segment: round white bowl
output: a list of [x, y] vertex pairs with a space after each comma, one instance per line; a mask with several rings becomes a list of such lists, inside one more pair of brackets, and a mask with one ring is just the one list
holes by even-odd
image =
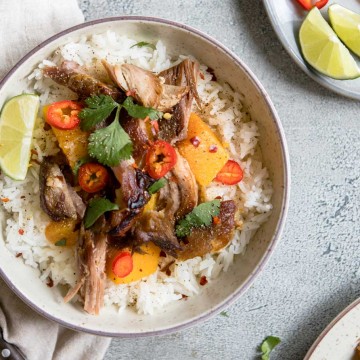
[[191, 54], [201, 62], [215, 70], [217, 78], [227, 82], [237, 91], [245, 95], [245, 103], [253, 119], [257, 120], [261, 134], [260, 141], [265, 165], [269, 170], [274, 188], [273, 202], [274, 208], [269, 219], [259, 230], [248, 246], [245, 256], [236, 256], [232, 266], [204, 288], [200, 295], [173, 303], [155, 315], [138, 315], [130, 309], [118, 314], [114, 309], [104, 308], [99, 316], [91, 316], [84, 312], [80, 305], [66, 304], [62, 301], [63, 292], [57, 288], [50, 288], [40, 281], [37, 271], [23, 264], [21, 260], [14, 257], [5, 247], [2, 233], [0, 233], [0, 275], [15, 293], [33, 309], [46, 317], [74, 330], [83, 331], [105, 336], [142, 336], [169, 333], [188, 327], [218, 313], [242, 295], [264, 267], [274, 249], [283, 228], [288, 208], [290, 181], [290, 168], [287, 147], [283, 130], [279, 118], [267, 93], [250, 69], [236, 56], [214, 39], [190, 27], [162, 19], [142, 17], [117, 17], [88, 22], [66, 30], [52, 37], [38, 46], [21, 60], [0, 83], [0, 105], [7, 99], [20, 93], [27, 87], [27, 77], [41, 60], [48, 57], [56, 48], [65, 43], [70, 36], [75, 39], [80, 36], [105, 31], [109, 29], [125, 34], [142, 41], [154, 41], [160, 38], [166, 45], [169, 52], [175, 55], [182, 54]]

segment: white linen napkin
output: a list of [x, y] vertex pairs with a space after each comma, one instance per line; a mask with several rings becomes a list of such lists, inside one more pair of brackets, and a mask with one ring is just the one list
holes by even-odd
[[[12, 293], [12, 292], [0, 278], [0, 325], [4, 340], [18, 347], [28, 360], [73, 360], [102, 359], [110, 342], [110, 339], [73, 331], [64, 328], [55, 323], [44, 318], [33, 311]], [[60, 31], [84, 21], [83, 15], [76, 0], [0, 0], [0, 80], [11, 67], [24, 55], [42, 41]], [[4, 359], [8, 352], [0, 347], [0, 359]]]

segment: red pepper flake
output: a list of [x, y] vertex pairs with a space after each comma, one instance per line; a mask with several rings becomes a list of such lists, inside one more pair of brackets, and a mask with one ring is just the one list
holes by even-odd
[[152, 121], [152, 125], [156, 133], [160, 132], [159, 131], [159, 125], [157, 120], [153, 120], [155, 121]]
[[46, 285], [51, 288], [52, 286], [53, 288], [54, 283], [52, 279], [49, 277], [47, 282]]
[[135, 97], [136, 93], [136, 89], [131, 89], [126, 92], [126, 96], [130, 96]]
[[197, 148], [201, 142], [200, 138], [196, 136], [194, 138], [193, 136], [190, 140], [191, 144], [195, 147]]
[[10, 199], [8, 198], [1, 198], [1, 201], [5, 203], [10, 201]]
[[207, 276], [202, 276], [200, 279], [200, 285], [203, 286], [207, 284], [208, 282], [207, 278], [205, 277]]
[[31, 154], [34, 155], [38, 155], [38, 152], [36, 150], [32, 149], [31, 150]]
[[162, 250], [160, 252], [160, 257], [166, 257], [167, 256], [165, 252]]
[[218, 216], [214, 216], [213, 219], [213, 224], [217, 225], [221, 223], [221, 220]]
[[188, 296], [184, 294], [182, 294], [182, 299], [187, 300], [188, 298]]
[[18, 258], [22, 256], [22, 253], [21, 252], [16, 254], [16, 258]]
[[210, 145], [209, 150], [210, 153], [216, 153], [218, 151], [218, 147], [215, 145]]
[[19, 229], [18, 232], [21, 236], [22, 235], [24, 234], [24, 230], [23, 229]]
[[217, 196], [217, 197], [214, 198], [216, 199], [222, 199], [222, 197], [221, 196]]
[[202, 80], [206, 79], [205, 78], [203, 73], [201, 72], [200, 71], [199, 75]]

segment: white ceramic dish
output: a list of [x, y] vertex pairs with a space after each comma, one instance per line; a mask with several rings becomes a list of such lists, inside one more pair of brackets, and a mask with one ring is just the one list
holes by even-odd
[[[299, 67], [312, 78], [319, 83], [329, 89], [339, 94], [355, 99], [360, 100], [360, 78], [352, 80], [334, 80], [319, 73], [308, 65], [304, 60], [301, 54], [298, 39], [299, 29], [307, 13], [297, 2], [297, 0], [264, 0], [265, 7], [273, 27], [284, 47]], [[357, 0], [337, 0], [339, 1], [330, 0], [327, 6], [320, 11], [328, 21], [327, 11], [328, 6], [335, 2], [360, 14], [360, 2]], [[360, 59], [354, 55], [358, 62], [360, 67]]]
[[275, 110], [266, 92], [249, 68], [239, 59], [215, 40], [192, 28], [165, 20], [141, 17], [122, 17], [98, 20], [76, 26], [53, 37], [41, 44], [21, 60], [0, 83], [0, 105], [7, 99], [18, 94], [26, 87], [26, 77], [39, 62], [50, 54], [60, 45], [66, 43], [69, 36], [76, 39], [79, 35], [106, 31], [110, 29], [127, 34], [139, 40], [152, 41], [161, 38], [172, 54], [192, 54], [199, 60], [214, 69], [218, 78], [227, 81], [234, 89], [245, 94], [246, 104], [253, 118], [257, 120], [261, 134], [260, 144], [263, 150], [264, 162], [270, 172], [274, 188], [273, 204], [274, 209], [268, 222], [259, 230], [249, 246], [245, 257], [238, 256], [229, 270], [206, 287], [200, 296], [177, 302], [166, 308], [162, 312], [152, 316], [139, 315], [129, 309], [119, 315], [112, 309], [103, 309], [100, 316], [90, 316], [83, 311], [80, 305], [64, 304], [62, 298], [64, 294], [60, 289], [50, 289], [39, 280], [36, 271], [26, 266], [7, 251], [0, 232], [0, 274], [15, 293], [34, 309], [45, 316], [75, 330], [85, 331], [106, 336], [140, 336], [161, 334], [182, 329], [219, 312], [244, 293], [265, 265], [272, 252], [283, 228], [289, 202], [290, 172], [288, 154], [283, 130]]
[[345, 309], [327, 326], [309, 350], [304, 360], [354, 360], [359, 357], [355, 357], [355, 349], [360, 343], [360, 299], [358, 299]]

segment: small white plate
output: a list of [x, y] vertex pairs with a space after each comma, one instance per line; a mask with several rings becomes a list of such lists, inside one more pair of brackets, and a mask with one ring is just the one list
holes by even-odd
[[[337, 93], [353, 99], [360, 100], [360, 78], [353, 80], [336, 80], [322, 75], [307, 64], [302, 57], [298, 40], [299, 29], [307, 13], [296, 0], [264, 0], [265, 7], [274, 29], [283, 45], [289, 54], [301, 69], [317, 82], [329, 89]], [[360, 13], [360, 0], [341, 0], [335, 1], [331, 0], [321, 11], [326, 20], [328, 20], [327, 10], [330, 5], [335, 2], [355, 12]], [[359, 65], [360, 67], [360, 59], [354, 55]]]
[[355, 356], [355, 349], [360, 342], [360, 299], [358, 299], [350, 305], [337, 316], [325, 329], [320, 335], [308, 352], [303, 360], [354, 360], [359, 358]]

